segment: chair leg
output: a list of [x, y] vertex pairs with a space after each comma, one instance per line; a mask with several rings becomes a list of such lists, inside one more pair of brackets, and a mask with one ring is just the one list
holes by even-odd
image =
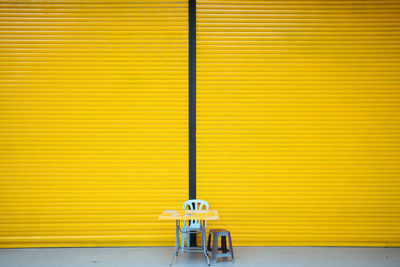
[[213, 233], [213, 239], [212, 256], [212, 262], [216, 263], [217, 262], [218, 246], [218, 233]]
[[192, 233], [188, 232], [186, 238], [186, 246], [189, 247], [190, 247], [190, 238], [191, 234]]
[[185, 232], [182, 232], [181, 241], [181, 252], [183, 256], [184, 251], [185, 237]]
[[210, 251], [211, 251], [211, 233], [209, 233], [208, 237], [207, 250]]
[[232, 243], [231, 233], [230, 232], [228, 233], [229, 237], [229, 247], [232, 259], [232, 262], [234, 262], [234, 255]]

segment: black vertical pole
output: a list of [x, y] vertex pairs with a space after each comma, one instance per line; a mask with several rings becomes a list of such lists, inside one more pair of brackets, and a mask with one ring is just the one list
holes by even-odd
[[[189, 0], [189, 8], [188, 12], [189, 18], [189, 37], [188, 41], [189, 57], [189, 199], [196, 199], [196, 0]], [[190, 246], [196, 246], [196, 234], [191, 234], [190, 239]]]

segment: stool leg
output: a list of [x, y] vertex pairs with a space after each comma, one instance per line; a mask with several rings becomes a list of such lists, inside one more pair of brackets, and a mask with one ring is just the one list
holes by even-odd
[[212, 256], [212, 262], [215, 263], [217, 262], [218, 246], [218, 233], [213, 233], [213, 239]]
[[229, 247], [232, 260], [233, 263], [234, 261], [234, 255], [232, 243], [231, 233], [230, 232], [228, 233], [229, 237]]
[[211, 233], [209, 233], [208, 237], [207, 250], [210, 251], [211, 251]]
[[221, 239], [221, 247], [222, 253], [227, 253], [228, 251], [227, 249], [226, 236], [222, 236]]

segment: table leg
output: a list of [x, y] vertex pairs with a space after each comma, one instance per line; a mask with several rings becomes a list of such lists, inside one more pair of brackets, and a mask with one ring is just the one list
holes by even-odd
[[180, 220], [177, 220], [176, 222], [177, 226], [176, 231], [176, 245], [175, 243], [176, 256], [178, 256], [178, 254], [180, 246]]
[[170, 260], [169, 266], [170, 265], [171, 267], [174, 257], [178, 255], [179, 247], [179, 236], [180, 224], [180, 220], [176, 220], [176, 235], [175, 246], [175, 250]]
[[209, 267], [210, 265], [210, 263], [209, 258], [207, 253], [206, 240], [206, 225], [205, 221], [202, 221], [201, 229], [202, 237], [202, 248], [204, 255], [206, 258], [208, 265]]

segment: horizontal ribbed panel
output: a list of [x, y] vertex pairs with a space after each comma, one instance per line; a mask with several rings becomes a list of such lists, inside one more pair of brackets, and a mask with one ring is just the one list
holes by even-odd
[[187, 197], [187, 139], [188, 64], [187, 31], [187, 1], [154, 1], [146, 0], [115, 3], [115, 1], [58, 1], [0, 1], [0, 204], [0, 247], [83, 246], [132, 246], [171, 245], [174, 241], [173, 222], [160, 222], [157, 217], [163, 209], [180, 207]]
[[205, 199], [220, 212], [220, 221], [208, 223], [211, 228], [227, 228], [232, 232], [233, 242], [237, 245], [400, 246], [400, 70], [400, 3], [396, 1], [287, 1], [197, 0], [197, 117], [197, 136], [198, 198]]

